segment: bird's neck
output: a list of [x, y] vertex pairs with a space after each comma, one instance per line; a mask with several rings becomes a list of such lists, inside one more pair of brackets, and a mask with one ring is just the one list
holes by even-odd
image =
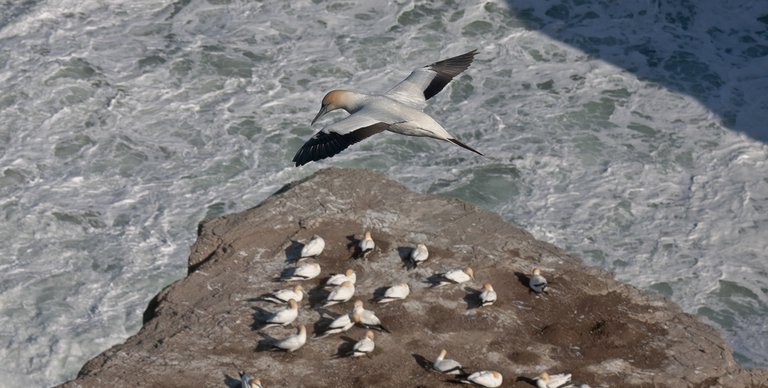
[[356, 112], [363, 107], [365, 101], [368, 96], [364, 94], [359, 93], [350, 91], [344, 91], [340, 107], [346, 111], [351, 114]]

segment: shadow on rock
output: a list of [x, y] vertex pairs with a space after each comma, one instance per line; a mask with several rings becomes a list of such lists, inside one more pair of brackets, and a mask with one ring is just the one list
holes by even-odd
[[518, 280], [518, 282], [526, 288], [529, 288], [530, 277], [528, 275], [521, 272], [514, 272], [514, 274]]
[[464, 290], [468, 293], [462, 298], [467, 304], [467, 310], [470, 310], [478, 308], [482, 306], [481, 295], [482, 291], [471, 287], [465, 287]]
[[260, 352], [269, 351], [273, 351], [277, 350], [274, 345], [279, 339], [266, 334], [262, 334], [263, 338], [257, 343], [256, 351]]
[[240, 388], [241, 386], [241, 381], [238, 377], [237, 379], [227, 374], [225, 374], [224, 380], [224, 384], [229, 388]]
[[325, 287], [321, 284], [310, 289], [307, 293], [307, 299], [310, 306], [317, 308], [322, 307], [331, 291], [324, 288]]
[[[322, 338], [325, 332], [333, 321], [337, 318], [335, 317], [331, 318], [330, 314], [326, 311], [320, 311], [321, 316], [313, 325], [313, 333], [316, 333], [312, 336], [315, 338]], [[344, 315], [340, 314], [339, 316]]]
[[298, 262], [301, 257], [301, 251], [305, 244], [299, 242], [291, 239], [291, 244], [284, 250], [286, 258], [285, 261], [288, 263], [294, 263]]
[[383, 298], [386, 291], [389, 287], [390, 286], [384, 286], [382, 287], [376, 288], [373, 292], [373, 297], [368, 301], [373, 302], [377, 302]]
[[251, 326], [252, 330], [257, 331], [267, 328], [270, 325], [266, 322], [275, 312], [259, 307], [251, 307], [255, 311], [252, 315], [254, 322]]
[[415, 263], [410, 259], [411, 253], [416, 249], [413, 247], [398, 247], [397, 250], [401, 260], [403, 263], [403, 267], [410, 270], [416, 268]]
[[350, 357], [354, 350], [354, 346], [357, 341], [349, 336], [342, 336], [341, 338], [344, 342], [340, 344], [335, 355], [334, 356], [335, 358]]
[[[435, 288], [441, 286], [443, 282], [445, 279], [442, 273], [438, 273], [431, 275], [425, 279], [424, 280], [423, 282], [430, 285], [428, 286], [431, 288]], [[449, 284], [447, 283], [447, 281], [445, 285]]]
[[359, 244], [361, 240], [357, 239], [353, 233], [352, 235], [345, 236], [348, 241], [346, 246], [347, 250], [351, 252], [352, 256], [350, 257], [353, 259], [359, 259], [363, 257], [363, 254], [360, 248]]
[[426, 370], [431, 371], [432, 371], [432, 362], [428, 360], [424, 357], [418, 354], [414, 353], [413, 352], [412, 356], [415, 360], [419, 366]]
[[522, 376], [518, 376], [515, 380], [516, 382], [520, 382], [521, 381], [529, 384], [535, 387], [537, 386], [537, 381], [534, 379]]

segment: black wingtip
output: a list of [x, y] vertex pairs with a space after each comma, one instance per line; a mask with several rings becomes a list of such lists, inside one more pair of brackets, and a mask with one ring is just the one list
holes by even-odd
[[454, 57], [439, 61], [427, 66], [429, 68], [437, 74], [434, 77], [423, 93], [426, 101], [438, 93], [455, 77], [467, 69], [472, 63], [478, 51], [475, 49], [464, 54]]
[[447, 140], [457, 145], [473, 152], [479, 155], [484, 156], [482, 153], [465, 144], [454, 138], [450, 139]]
[[385, 130], [388, 125], [383, 123], [378, 123], [365, 127], [363, 127], [343, 135], [337, 133], [320, 131], [307, 141], [297, 152], [292, 160], [297, 168], [312, 161], [316, 161], [334, 156], [352, 145], [368, 137]]

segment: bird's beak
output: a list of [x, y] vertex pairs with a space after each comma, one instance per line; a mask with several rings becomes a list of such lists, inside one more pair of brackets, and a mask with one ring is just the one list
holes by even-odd
[[327, 113], [327, 106], [325, 105], [323, 106], [322, 106], [320, 110], [313, 120], [312, 119], [311, 125], [315, 125], [313, 124], [320, 118]]

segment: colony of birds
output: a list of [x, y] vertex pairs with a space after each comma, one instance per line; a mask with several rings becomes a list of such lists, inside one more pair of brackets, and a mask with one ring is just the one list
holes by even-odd
[[[423, 111], [426, 101], [441, 91], [451, 80], [469, 67], [478, 51], [473, 50], [464, 54], [436, 62], [415, 70], [405, 79], [383, 94], [372, 95], [344, 90], [333, 90], [323, 98], [321, 108], [311, 124], [331, 111], [342, 109], [351, 115], [326, 127], [319, 131], [300, 148], [292, 160], [298, 166], [334, 156], [351, 145], [383, 131], [410, 136], [429, 137], [450, 142], [479, 155], [483, 154], [459, 140]], [[366, 328], [365, 334], [347, 353], [340, 355], [347, 357], [371, 356], [376, 347], [374, 331], [390, 333], [374, 311], [366, 308], [362, 300], [358, 299], [350, 311], [338, 315], [318, 333], [314, 333], [314, 339], [319, 339], [345, 332], [356, 325]], [[446, 358], [447, 352], [444, 348], [428, 367], [438, 373], [453, 376], [456, 381], [484, 387], [499, 387], [503, 381], [502, 373], [492, 370], [481, 370], [470, 373], [457, 361]], [[264, 300], [288, 305], [285, 309], [266, 314], [263, 318], [263, 328], [291, 325], [297, 319], [305, 293], [301, 283], [263, 296]], [[280, 279], [287, 282], [311, 280], [322, 274], [319, 262], [302, 262], [309, 258], [316, 259], [323, 251], [326, 242], [316, 234], [303, 248], [295, 266], [284, 271]], [[350, 268], [344, 273], [331, 275], [323, 286], [330, 291], [317, 308], [323, 308], [348, 302], [355, 297], [356, 272]], [[452, 269], [430, 277], [432, 288], [460, 284], [475, 280], [474, 270], [470, 267]], [[290, 352], [298, 351], [308, 342], [306, 325], [298, 325], [296, 334], [280, 339], [266, 338], [269, 348]], [[378, 304], [395, 302], [407, 298], [412, 291], [406, 282], [392, 285], [374, 299]], [[538, 388], [570, 387], [571, 374], [549, 374], [545, 372], [535, 378]], [[477, 296], [479, 307], [490, 308], [498, 298], [491, 283], [486, 282]], [[420, 242], [409, 254], [409, 264], [414, 268], [429, 259], [428, 247]], [[531, 291], [538, 294], [546, 292], [547, 282], [538, 268], [533, 270], [529, 284]], [[360, 257], [364, 258], [376, 248], [368, 230], [357, 246]], [[241, 384], [243, 388], [262, 387], [261, 381], [241, 372]]]
[[[306, 293], [302, 282], [317, 278], [321, 275], [322, 271], [318, 258], [325, 248], [325, 240], [315, 234], [304, 246], [292, 266], [285, 268], [279, 278], [284, 282], [298, 282], [294, 285], [261, 296], [260, 300], [287, 306], [282, 309], [261, 316], [260, 329], [287, 326], [295, 322], [299, 316]], [[356, 299], [351, 310], [337, 316], [319, 332], [314, 333], [312, 340], [320, 340], [335, 334], [344, 333], [356, 325], [366, 329], [364, 336], [346, 352], [334, 357], [374, 357], [376, 331], [393, 335], [373, 310], [366, 308], [362, 299]], [[437, 374], [449, 376], [455, 381], [483, 387], [499, 387], [503, 381], [502, 373], [492, 370], [469, 371], [460, 362], [446, 357], [448, 351], [443, 348], [435, 360], [425, 366]], [[323, 312], [327, 307], [346, 303], [356, 297], [357, 273], [352, 269], [347, 269], [344, 273], [330, 274], [322, 287], [328, 290], [324, 299], [314, 306], [309, 306]], [[262, 349], [290, 352], [298, 351], [307, 344], [308, 338], [306, 325], [298, 324], [295, 334], [282, 338], [273, 338], [265, 335]], [[475, 281], [475, 271], [469, 266], [437, 273], [425, 280], [431, 284], [427, 290]], [[373, 296], [373, 300], [380, 305], [404, 300], [412, 293], [408, 283], [397, 283], [385, 288], [382, 293]], [[538, 388], [577, 387], [571, 384], [571, 374], [549, 374], [544, 372], [534, 379]], [[425, 244], [419, 243], [407, 254], [407, 268], [415, 268], [429, 259], [429, 251]], [[370, 231], [366, 231], [364, 237], [357, 241], [355, 257], [366, 260], [376, 247]], [[538, 295], [547, 292], [548, 283], [539, 268], [534, 268], [529, 279], [530, 292]], [[490, 283], [485, 282], [480, 293], [476, 296], [480, 308], [491, 308], [498, 296]], [[241, 371], [240, 375], [242, 388], [263, 388], [261, 380]]]

